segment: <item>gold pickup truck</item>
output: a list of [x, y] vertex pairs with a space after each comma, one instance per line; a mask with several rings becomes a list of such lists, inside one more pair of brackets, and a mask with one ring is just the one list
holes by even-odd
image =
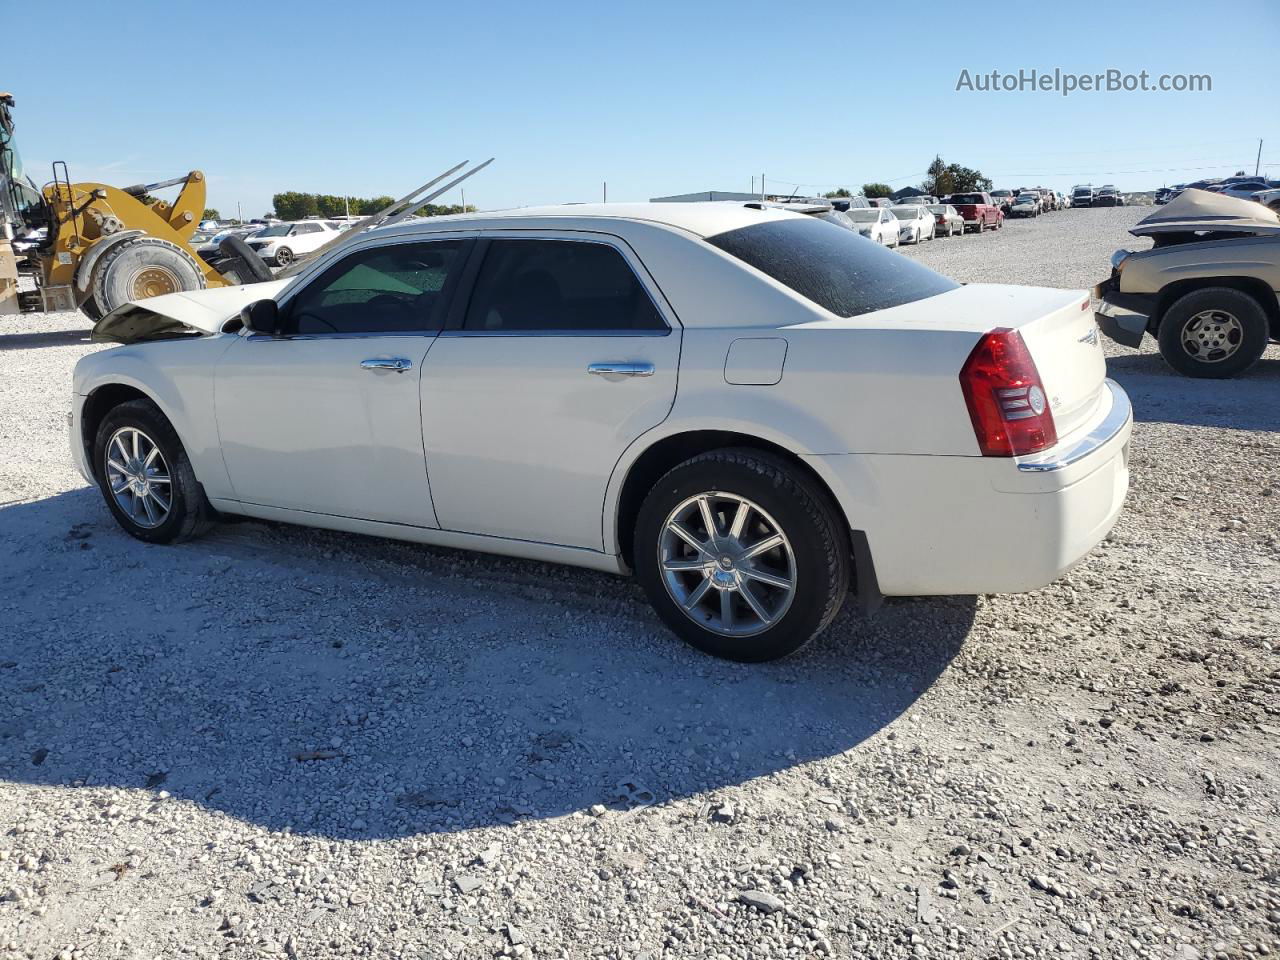
[[1129, 233], [1154, 239], [1154, 247], [1143, 251], [1118, 250], [1112, 257], [1112, 275], [1092, 291], [1101, 304], [1095, 316], [1102, 331], [1121, 344], [1138, 348], [1145, 333], [1153, 334], [1167, 363], [1185, 376], [1220, 379], [1238, 374], [1258, 360], [1270, 342], [1280, 342], [1280, 215], [1260, 203], [1191, 188], [1139, 222]]

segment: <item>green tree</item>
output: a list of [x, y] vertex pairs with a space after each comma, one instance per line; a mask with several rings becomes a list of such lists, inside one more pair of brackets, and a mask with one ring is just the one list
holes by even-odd
[[221, 219], [219, 211], [214, 208], [205, 208], [202, 217], [205, 220], [217, 220]]
[[935, 155], [935, 159], [929, 165], [925, 181], [921, 185], [921, 189], [931, 196], [941, 197], [957, 191], [954, 180], [946, 164], [939, 155]]
[[952, 190], [947, 192], [960, 192], [987, 191], [991, 189], [992, 183], [991, 179], [983, 175], [980, 171], [953, 163], [946, 166], [947, 174], [952, 180], [954, 185]]
[[888, 184], [880, 183], [867, 183], [862, 186], [863, 195], [868, 198], [886, 198], [890, 197], [892, 190]]
[[320, 213], [316, 195], [292, 191], [288, 191], [273, 195], [273, 205], [278, 215], [284, 220], [297, 220]]
[[846, 198], [854, 196], [847, 188], [842, 187], [830, 192], [823, 194], [824, 198], [830, 199], [835, 198]]

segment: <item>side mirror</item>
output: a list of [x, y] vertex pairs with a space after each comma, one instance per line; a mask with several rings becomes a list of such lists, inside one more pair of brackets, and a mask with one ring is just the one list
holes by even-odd
[[278, 336], [280, 332], [280, 322], [278, 303], [273, 299], [262, 299], [249, 304], [241, 309], [240, 316], [244, 328], [252, 333], [262, 334], [270, 336]]

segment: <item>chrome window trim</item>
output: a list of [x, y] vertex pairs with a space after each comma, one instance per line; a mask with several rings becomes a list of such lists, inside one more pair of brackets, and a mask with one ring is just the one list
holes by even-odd
[[1017, 470], [1025, 472], [1038, 473], [1060, 471], [1084, 459], [1106, 444], [1122, 431], [1132, 418], [1132, 406], [1126, 393], [1116, 382], [1108, 378], [1104, 382], [1111, 395], [1111, 409], [1101, 422], [1086, 435], [1066, 449], [1053, 452], [1049, 455], [1017, 461]]

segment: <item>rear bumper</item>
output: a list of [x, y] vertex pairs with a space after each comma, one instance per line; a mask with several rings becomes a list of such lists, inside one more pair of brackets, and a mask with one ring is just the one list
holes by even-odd
[[1087, 555], [1106, 536], [1121, 512], [1129, 484], [1128, 449], [1133, 419], [1128, 398], [1119, 386], [1108, 381], [1108, 403], [1096, 418], [1045, 455], [1017, 459], [939, 456], [840, 455], [808, 458], [831, 485], [852, 527], [864, 531], [881, 593], [888, 595], [988, 594], [1035, 590], [1054, 581]]

